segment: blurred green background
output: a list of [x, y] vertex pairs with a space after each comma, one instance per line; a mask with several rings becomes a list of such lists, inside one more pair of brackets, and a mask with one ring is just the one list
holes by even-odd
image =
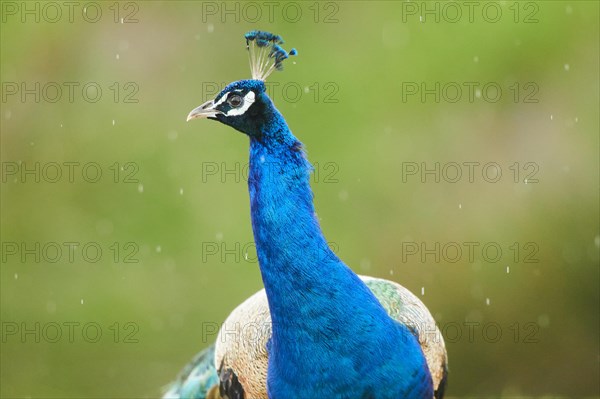
[[[68, 6], [59, 1], [60, 17], [48, 2], [3, 2], [1, 31], [1, 156], [2, 160], [1, 227], [1, 396], [44, 398], [154, 398], [192, 356], [215, 338], [201, 333], [224, 320], [235, 306], [262, 286], [253, 248], [245, 172], [249, 140], [231, 129], [211, 121], [184, 122], [188, 111], [215, 95], [215, 87], [250, 76], [242, 34], [251, 29], [271, 30], [285, 37], [287, 48], [296, 47], [301, 54], [269, 78], [271, 95], [316, 165], [313, 189], [324, 232], [338, 253], [356, 272], [398, 281], [421, 297], [444, 331], [450, 362], [448, 397], [599, 396], [599, 212], [598, 208], [599, 2], [476, 2], [471, 15], [467, 3], [335, 2], [254, 3], [173, 1], [99, 2], [83, 10], [85, 3], [74, 2], [72, 18]], [[402, 175], [414, 165], [431, 168], [440, 163], [440, 182], [432, 175]], [[482, 165], [495, 162], [503, 174], [494, 184], [482, 178]], [[480, 162], [470, 183], [466, 166], [455, 184], [453, 163]], [[439, 256], [406, 253], [413, 245], [436, 249]], [[433, 91], [439, 82], [439, 102], [432, 93], [421, 97], [421, 84]], [[470, 260], [465, 244], [479, 244]], [[67, 242], [79, 242], [70, 260]], [[452, 243], [464, 251], [455, 263]], [[492, 259], [497, 246], [503, 251], [498, 261]], [[456, 102], [456, 86], [463, 89]]]

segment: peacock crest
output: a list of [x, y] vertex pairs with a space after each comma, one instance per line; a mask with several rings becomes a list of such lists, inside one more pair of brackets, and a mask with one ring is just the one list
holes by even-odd
[[292, 49], [288, 52], [281, 47], [284, 42], [280, 36], [268, 32], [260, 31], [251, 31], [245, 34], [246, 43], [249, 54], [250, 67], [253, 79], [264, 81], [275, 70], [283, 70], [283, 61], [292, 56], [298, 55], [296, 49]]

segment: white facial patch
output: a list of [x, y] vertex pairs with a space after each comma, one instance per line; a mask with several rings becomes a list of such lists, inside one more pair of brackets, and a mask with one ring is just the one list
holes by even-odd
[[244, 101], [241, 107], [237, 108], [233, 108], [227, 112], [226, 116], [236, 116], [244, 114], [255, 101], [255, 94], [253, 91], [249, 91], [244, 97]]
[[213, 108], [215, 108], [219, 105], [226, 101], [227, 97], [228, 99], [229, 92], [227, 93], [225, 93], [217, 102], [213, 104]]

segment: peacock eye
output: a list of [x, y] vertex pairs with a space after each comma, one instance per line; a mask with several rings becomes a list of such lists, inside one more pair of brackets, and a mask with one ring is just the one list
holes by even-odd
[[229, 98], [228, 98], [227, 102], [233, 107], [236, 108], [240, 107], [243, 103], [243, 99], [241, 96], [237, 95], [234, 95]]

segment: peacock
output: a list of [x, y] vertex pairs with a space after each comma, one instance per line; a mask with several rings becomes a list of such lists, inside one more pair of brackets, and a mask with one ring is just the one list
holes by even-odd
[[236, 81], [226, 86], [215, 98], [192, 110], [186, 119], [208, 118], [228, 125], [249, 137], [250, 145], [248, 185], [251, 208], [251, 221], [264, 289], [253, 295], [232, 311], [220, 329], [215, 344], [197, 355], [165, 393], [164, 398], [231, 399], [319, 399], [323, 398], [358, 399], [442, 398], [447, 377], [447, 356], [444, 341], [429, 311], [417, 297], [396, 282], [358, 275], [342, 262], [327, 244], [315, 212], [309, 179], [312, 169], [301, 143], [292, 133], [285, 120], [266, 93], [265, 80], [275, 70], [281, 70], [285, 59], [297, 54], [295, 48], [288, 52], [282, 48], [283, 41], [279, 35], [261, 31], [250, 31], [245, 36], [253, 79]]

